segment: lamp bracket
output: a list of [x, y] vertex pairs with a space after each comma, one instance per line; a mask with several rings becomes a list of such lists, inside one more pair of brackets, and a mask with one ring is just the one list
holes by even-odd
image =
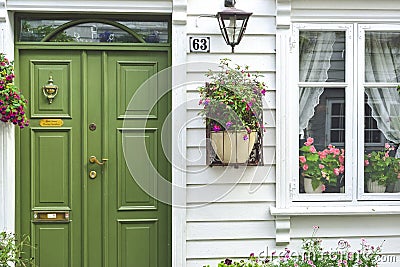
[[196, 18], [195, 23], [196, 28], [198, 28], [199, 27], [198, 22], [199, 19], [205, 17], [216, 18], [216, 15], [200, 15]]

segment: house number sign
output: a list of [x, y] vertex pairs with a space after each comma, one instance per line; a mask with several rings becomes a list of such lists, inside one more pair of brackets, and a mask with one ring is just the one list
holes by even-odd
[[210, 37], [191, 37], [189, 38], [190, 46], [190, 52], [196, 52], [205, 53], [209, 53], [210, 51]]

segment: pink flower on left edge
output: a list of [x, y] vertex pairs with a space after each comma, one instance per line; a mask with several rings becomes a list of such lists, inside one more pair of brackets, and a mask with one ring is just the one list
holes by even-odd
[[299, 160], [301, 163], [305, 163], [307, 161], [305, 156], [299, 156]]
[[306, 171], [308, 170], [308, 165], [306, 164], [303, 165], [303, 170]]
[[369, 160], [364, 160], [364, 166], [368, 166], [369, 164]]

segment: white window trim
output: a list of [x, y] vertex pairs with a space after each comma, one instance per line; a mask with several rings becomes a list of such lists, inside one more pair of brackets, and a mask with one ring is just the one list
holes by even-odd
[[[359, 57], [358, 62], [358, 96], [360, 99], [364, 98], [364, 88], [373, 85], [376, 87], [396, 87], [399, 83], [365, 83], [365, 62], [364, 58], [365, 50], [365, 31], [395, 31], [400, 32], [400, 25], [378, 24], [360, 24], [358, 27], [358, 41], [357, 48]], [[364, 165], [360, 163], [364, 161], [363, 155], [364, 147], [364, 133], [364, 123], [358, 123], [358, 132], [359, 134], [357, 140], [359, 140], [358, 147], [358, 173], [363, 175], [358, 175], [359, 182], [358, 187], [358, 200], [371, 201], [378, 202], [376, 201], [385, 200], [385, 204], [389, 205], [394, 204], [400, 205], [399, 201], [400, 199], [400, 193], [364, 193], [364, 178], [363, 174]], [[357, 112], [359, 120], [362, 119], [364, 112], [364, 105], [360, 105]], [[393, 203], [388, 202], [393, 200]]]
[[[299, 125], [298, 118], [298, 89], [294, 93], [293, 89], [303, 85], [298, 82], [298, 40], [295, 33], [300, 29], [331, 30], [347, 30], [350, 40], [358, 38], [358, 34], [351, 33], [353, 28], [362, 31], [366, 29], [387, 30], [400, 30], [399, 26], [390, 25], [364, 24], [358, 25], [354, 23], [342, 24], [292, 24], [292, 30], [277, 31], [277, 46], [281, 51], [277, 50], [277, 90], [278, 94], [277, 101], [278, 107], [277, 128], [279, 132], [277, 140], [277, 171], [278, 175], [276, 189], [277, 201], [275, 207], [270, 207], [271, 214], [277, 216], [277, 228], [282, 228], [282, 235], [285, 235], [289, 216], [314, 215], [363, 215], [400, 214], [400, 201], [394, 201], [393, 196], [385, 194], [359, 194], [364, 187], [363, 179], [348, 179], [351, 183], [346, 183], [346, 194], [319, 194], [324, 197], [310, 195], [302, 199], [295, 197], [298, 187], [298, 158], [292, 155], [297, 154], [298, 140], [297, 130]], [[359, 40], [357, 48], [352, 42], [346, 44], [346, 83], [337, 84], [346, 88], [346, 100], [348, 104], [346, 108], [346, 122], [347, 127], [346, 140], [350, 140], [346, 144], [346, 174], [353, 178], [357, 172], [363, 171], [363, 165], [355, 163], [361, 161], [363, 145], [352, 144], [351, 140], [363, 140], [363, 128], [362, 122], [354, 125], [354, 121], [348, 114], [358, 114], [358, 122], [362, 117], [364, 106], [357, 103], [357, 99], [363, 99], [364, 84], [360, 82], [356, 91], [353, 87], [364, 74], [363, 60], [359, 60], [357, 64], [352, 64], [359, 55], [363, 55], [363, 42]], [[355, 156], [350, 153], [356, 149], [359, 157], [356, 162]], [[353, 47], [358, 49], [358, 54], [353, 54]], [[316, 202], [310, 200], [324, 200], [321, 202]], [[316, 83], [311, 85], [317, 87], [320, 84]], [[339, 195], [342, 199], [333, 198]], [[384, 199], [390, 201], [375, 201]], [[280, 78], [285, 80], [279, 82]]]
[[[288, 106], [293, 107], [291, 110], [292, 114], [288, 117], [293, 128], [285, 132], [290, 136], [291, 143], [289, 147], [298, 148], [298, 131], [295, 130], [299, 128], [298, 110], [299, 108], [299, 92], [298, 88], [305, 87], [345, 88], [345, 96], [346, 102], [351, 104], [346, 105], [346, 113], [351, 115], [346, 116], [346, 133], [345, 140], [353, 140], [356, 129], [352, 122], [352, 114], [355, 114], [352, 109], [354, 105], [354, 93], [351, 72], [347, 71], [353, 68], [353, 46], [350, 41], [353, 37], [353, 24], [294, 24], [292, 36], [295, 40], [299, 40], [299, 31], [304, 30], [331, 31], [344, 31], [346, 39], [345, 50], [346, 48], [345, 69], [345, 82], [299, 82], [299, 73], [298, 69], [299, 63], [299, 58], [298, 43], [292, 53], [293, 63], [292, 73], [295, 73], [295, 79], [292, 80], [292, 84], [287, 90], [292, 92], [286, 92]], [[297, 157], [291, 156], [291, 165], [286, 166], [287, 169], [292, 170], [291, 176], [292, 189], [290, 193], [291, 199], [289, 206], [305, 206], [314, 205], [319, 206], [322, 204], [313, 203], [318, 201], [323, 203], [332, 202], [330, 205], [334, 205], [334, 202], [350, 202], [353, 197], [352, 183], [347, 182], [345, 185], [345, 193], [313, 194], [299, 193], [299, 189], [298, 168], [294, 167], [298, 165], [298, 149], [295, 149]], [[347, 141], [345, 145], [346, 151], [346, 159], [345, 166], [351, 166], [351, 154], [349, 159], [347, 156], [347, 151], [354, 151], [353, 142]], [[353, 177], [354, 170], [350, 167], [346, 167], [346, 176]]]

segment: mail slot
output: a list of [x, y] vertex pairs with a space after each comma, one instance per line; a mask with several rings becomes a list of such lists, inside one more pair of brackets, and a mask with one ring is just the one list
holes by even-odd
[[69, 211], [34, 211], [33, 220], [35, 222], [69, 222]]

